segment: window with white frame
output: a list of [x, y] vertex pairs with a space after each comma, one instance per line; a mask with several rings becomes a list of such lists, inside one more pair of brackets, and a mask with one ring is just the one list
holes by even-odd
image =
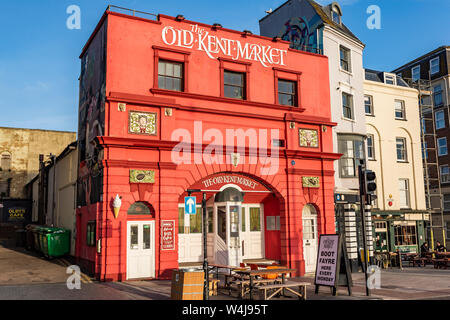
[[439, 57], [437, 57], [435, 58], [430, 60], [430, 69], [431, 75], [438, 73], [439, 73], [440, 69], [439, 64], [440, 64], [440, 60]]
[[340, 13], [339, 13], [337, 8], [333, 7], [332, 12], [332, 18], [333, 22], [338, 23], [336, 24], [341, 24], [341, 17]]
[[404, 101], [402, 100], [395, 100], [395, 119], [404, 120], [406, 119], [405, 106]]
[[437, 139], [438, 145], [438, 155], [440, 156], [444, 156], [448, 154], [447, 139], [448, 138], [445, 137]]
[[437, 85], [433, 87], [433, 92], [434, 104], [435, 106], [439, 106], [443, 104], [442, 89], [441, 85]]
[[368, 115], [374, 115], [373, 104], [373, 97], [369, 95], [365, 95], [364, 98], [365, 110], [365, 114]]
[[384, 80], [385, 84], [396, 85], [396, 76], [395, 74], [385, 73], [384, 74]]
[[409, 184], [409, 179], [399, 179], [399, 189], [400, 197], [399, 202], [400, 208], [409, 208], [410, 206]]
[[412, 80], [415, 81], [419, 80], [420, 78], [420, 65], [413, 67], [412, 70]]
[[400, 138], [396, 138], [396, 147], [397, 157], [397, 161], [404, 162], [408, 161], [407, 160], [407, 153], [406, 142], [406, 138], [404, 138], [398, 137]]
[[340, 68], [346, 71], [351, 72], [351, 58], [350, 49], [347, 48], [343, 46], [340, 46]]
[[345, 178], [352, 178], [356, 177], [357, 173], [357, 169], [361, 159], [362, 161], [365, 157], [364, 152], [364, 143], [362, 137], [356, 136], [352, 136], [338, 135], [338, 152], [344, 155], [339, 159], [339, 167], [340, 177]]
[[449, 174], [450, 174], [449, 166], [447, 165], [442, 165], [444, 166], [440, 166], [440, 173], [441, 183], [448, 183], [450, 182], [450, 178]]
[[445, 128], [445, 115], [443, 110], [442, 110], [435, 113], [435, 117], [436, 129], [441, 129]]
[[374, 139], [374, 135], [368, 134], [367, 137], [367, 158], [371, 160], [374, 160], [375, 158]]
[[343, 117], [349, 119], [353, 119], [353, 96], [347, 93], [343, 92], [342, 95]]

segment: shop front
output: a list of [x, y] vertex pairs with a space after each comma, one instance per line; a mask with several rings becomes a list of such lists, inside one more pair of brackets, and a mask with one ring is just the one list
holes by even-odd
[[[242, 32], [161, 15], [154, 21], [107, 10], [82, 53], [82, 73], [80, 78], [79, 159], [76, 256], [79, 265], [102, 281], [136, 279], [170, 279], [173, 270], [185, 265], [197, 264], [203, 261], [203, 232], [207, 231], [207, 254], [210, 262], [237, 266], [241, 263], [258, 260], [275, 261], [297, 270], [298, 276], [315, 270], [317, 243], [320, 234], [334, 233], [334, 163], [341, 155], [333, 152], [332, 133], [335, 123], [331, 122], [327, 57], [289, 49], [289, 42], [257, 36]], [[189, 190], [202, 190], [195, 193], [197, 210], [185, 215], [185, 199]], [[207, 230], [203, 230], [201, 203], [203, 192], [206, 196]]]
[[[208, 234], [208, 260], [218, 264], [239, 266], [242, 262], [267, 259], [280, 262], [281, 258], [280, 227], [280, 210], [279, 199], [272, 191], [259, 182], [245, 175], [222, 173], [205, 179], [194, 185], [191, 189], [203, 190], [207, 196]], [[180, 199], [179, 208], [179, 262], [188, 264], [203, 261], [202, 225], [202, 217], [201, 206], [197, 205], [197, 215], [185, 215], [184, 210], [184, 193]]]
[[420, 248], [423, 243], [426, 242], [425, 225], [428, 220], [429, 222], [429, 214], [424, 212], [419, 212], [383, 211], [373, 211], [372, 214], [374, 241], [374, 249], [375, 253], [395, 252], [398, 250], [403, 253], [420, 253]]

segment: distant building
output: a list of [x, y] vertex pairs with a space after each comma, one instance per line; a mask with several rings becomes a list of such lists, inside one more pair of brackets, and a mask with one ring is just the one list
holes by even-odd
[[366, 69], [365, 74], [364, 88], [365, 108], [367, 127], [367, 167], [376, 173], [377, 195], [372, 212], [372, 217], [374, 228], [374, 246], [375, 252], [393, 252], [398, 249], [404, 252], [419, 252], [421, 246], [425, 241], [425, 222], [429, 220], [430, 213], [426, 210], [420, 137], [420, 119], [419, 112], [418, 91], [408, 86], [404, 80], [394, 74]]
[[39, 173], [39, 155], [47, 156], [51, 154], [58, 154], [70, 143], [76, 139], [76, 132], [68, 132], [13, 128], [0, 127], [0, 154], [1, 158], [0, 169], [0, 199], [24, 199], [27, 197], [24, 189], [25, 185]]
[[[363, 103], [363, 82], [364, 78], [363, 59], [363, 50], [365, 46], [343, 23], [343, 12], [338, 3], [334, 2], [326, 6], [322, 6], [311, 0], [290, 0], [260, 20], [260, 31], [262, 36], [277, 37], [291, 42], [291, 48], [309, 52], [323, 54], [329, 58], [329, 76], [332, 120], [338, 124], [333, 130], [333, 150], [344, 155], [339, 161], [335, 161], [335, 186], [334, 190], [336, 202], [336, 229], [345, 230], [347, 250], [354, 271], [358, 268], [358, 253], [362, 248], [362, 235], [360, 226], [358, 166], [360, 160], [365, 160], [365, 143], [366, 127]], [[367, 239], [372, 239], [370, 232]], [[368, 251], [373, 252], [371, 246]]]
[[76, 217], [76, 192], [77, 172], [78, 158], [77, 141], [70, 144], [58, 155], [43, 164], [39, 174], [27, 185], [29, 196], [32, 201], [32, 221], [44, 224], [66, 229], [71, 231], [71, 255], [75, 255]]
[[433, 230], [429, 237], [447, 243], [450, 239], [450, 156], [449, 149], [450, 131], [449, 118], [450, 96], [450, 46], [442, 46], [392, 71], [396, 74], [403, 77], [411, 86], [419, 89], [421, 109], [423, 161], [425, 172], [425, 185], [427, 208], [434, 211], [431, 227], [429, 231]]

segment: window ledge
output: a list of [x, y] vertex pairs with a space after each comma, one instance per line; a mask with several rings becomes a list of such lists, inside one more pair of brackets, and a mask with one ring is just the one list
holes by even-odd
[[409, 121], [407, 119], [403, 118], [395, 118], [395, 120], [402, 121]]
[[341, 116], [341, 119], [344, 120], [351, 122], [356, 123], [356, 120], [344, 117], [345, 116]]
[[339, 70], [344, 73], [348, 75], [353, 76], [353, 73], [344, 69], [343, 70], [340, 66], [339, 69]]
[[373, 114], [365, 114], [365, 116], [371, 117], [375, 117], [375, 115]]
[[405, 161], [397, 160], [397, 163], [400, 163], [409, 164], [409, 161]]

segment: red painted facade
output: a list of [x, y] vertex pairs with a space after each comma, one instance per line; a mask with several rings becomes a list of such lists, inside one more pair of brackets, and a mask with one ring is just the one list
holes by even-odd
[[[83, 61], [81, 90], [87, 97], [80, 107], [80, 137], [86, 151], [80, 158], [79, 183], [85, 192], [79, 191], [79, 206], [77, 212], [77, 242], [76, 253], [79, 263], [102, 280], [122, 281], [126, 279], [127, 257], [127, 220], [154, 220], [156, 248], [155, 264], [156, 278], [167, 279], [178, 265], [178, 206], [186, 195], [185, 190], [204, 184], [205, 179], [227, 175], [247, 178], [267, 193], [246, 193], [245, 202], [264, 203], [264, 216], [280, 216], [280, 231], [265, 231], [265, 256], [297, 269], [300, 275], [305, 273], [302, 240], [302, 209], [307, 204], [313, 204], [318, 213], [318, 234], [335, 232], [333, 189], [333, 163], [340, 155], [333, 153], [330, 102], [327, 57], [289, 49], [288, 42], [281, 41], [160, 15], [157, 22], [112, 12], [106, 12], [81, 55]], [[202, 121], [202, 133], [210, 129], [217, 129], [225, 138], [227, 129], [270, 129], [279, 129], [279, 139], [284, 141], [284, 146], [279, 148], [279, 166], [274, 174], [262, 174], [260, 160], [255, 164], [248, 163], [255, 151], [247, 145], [242, 150], [232, 150], [241, 154], [239, 164], [176, 163], [172, 162], [172, 151], [179, 141], [173, 141], [172, 134], [176, 129], [185, 129], [190, 133], [192, 141], [186, 144], [194, 151], [188, 156], [194, 163], [196, 151], [204, 150], [212, 142], [198, 137], [194, 121]], [[158, 89], [158, 63], [159, 59], [182, 62], [184, 67], [184, 92]], [[224, 98], [223, 70], [242, 72], [246, 75], [246, 100]], [[156, 117], [156, 134], [135, 134], [129, 131], [130, 111], [154, 113]], [[195, 42], [192, 48], [181, 47], [192, 40], [188, 34], [184, 44], [173, 37], [180, 30], [195, 30], [199, 28], [218, 38], [212, 39], [213, 50]], [[278, 78], [294, 81], [298, 89], [296, 108], [278, 105]], [[161, 221], [175, 220], [175, 250], [160, 250]], [[97, 102], [98, 112], [97, 122], [93, 121], [97, 106], [89, 107], [89, 89], [83, 84], [100, 72], [104, 72], [104, 85], [92, 85], [91, 96], [97, 90], [103, 92]], [[155, 171], [154, 183], [130, 183], [130, 169]], [[299, 129], [317, 130], [318, 147], [300, 147]], [[154, 214], [137, 218], [126, 213], [134, 202], [145, 202], [153, 207]], [[87, 246], [87, 223], [96, 220], [96, 242], [94, 246]], [[240, 42], [241, 48], [214, 48], [214, 39], [229, 39], [228, 44]], [[318, 177], [321, 185], [317, 188], [302, 187], [302, 177]], [[122, 206], [118, 218], [114, 216], [112, 203], [117, 193], [122, 197]], [[250, 51], [233, 60], [238, 51], [248, 42]], [[86, 57], [96, 55], [89, 52], [95, 44], [102, 48], [94, 60]], [[227, 183], [223, 182], [212, 186], [208, 198]], [[269, 137], [263, 148], [272, 156], [272, 141]], [[225, 145], [221, 150], [226, 160], [230, 155]], [[95, 162], [90, 161], [89, 154], [94, 154]], [[252, 45], [257, 48], [252, 57]], [[272, 51], [262, 53], [270, 47]], [[93, 123], [87, 127], [84, 122]]]

